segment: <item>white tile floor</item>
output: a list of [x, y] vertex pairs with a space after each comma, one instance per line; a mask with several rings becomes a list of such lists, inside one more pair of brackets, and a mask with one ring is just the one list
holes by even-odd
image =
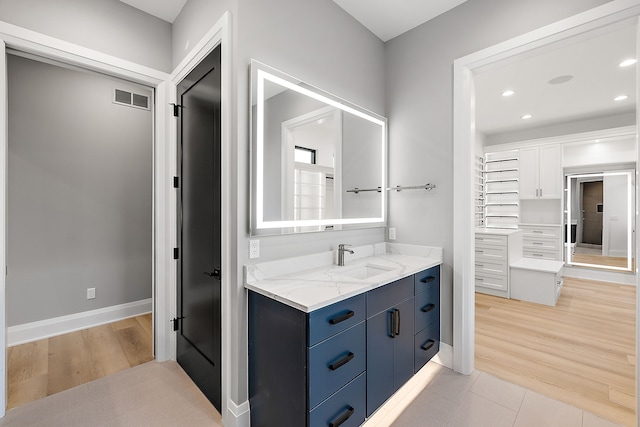
[[362, 426], [367, 427], [450, 427], [454, 426], [467, 427], [557, 427], [614, 427], [618, 425], [577, 408], [499, 379], [485, 373], [475, 372], [469, 376], [460, 375], [434, 362], [430, 362], [404, 386]]

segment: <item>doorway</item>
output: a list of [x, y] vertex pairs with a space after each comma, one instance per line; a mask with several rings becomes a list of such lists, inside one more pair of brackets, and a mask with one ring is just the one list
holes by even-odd
[[[7, 260], [7, 296], [8, 346], [47, 338], [152, 311], [153, 267], [153, 99], [154, 91], [149, 87], [110, 77], [67, 64], [11, 50], [7, 58], [8, 87]], [[46, 353], [49, 376], [67, 377], [63, 385], [45, 384], [45, 395], [116, 371], [115, 363], [98, 373], [93, 368], [96, 354], [72, 352], [69, 345], [55, 346], [62, 340], [54, 340]], [[152, 324], [146, 320], [135, 332], [148, 346], [148, 357], [152, 358]], [[82, 347], [95, 336], [76, 332], [74, 342]], [[85, 358], [84, 367], [75, 368], [74, 362]], [[67, 369], [74, 374], [63, 375], [55, 366]], [[121, 326], [120, 331], [132, 332], [127, 326]], [[119, 348], [119, 342], [104, 340]], [[129, 95], [127, 104], [123, 94]]]
[[178, 123], [179, 167], [179, 204], [178, 223], [179, 237], [178, 288], [178, 316], [173, 326], [177, 331], [177, 361], [219, 411], [222, 412], [221, 401], [221, 349], [221, 265], [222, 261], [221, 196], [221, 46], [219, 45], [178, 84], [179, 119]]
[[584, 247], [601, 250], [602, 246], [603, 206], [603, 183], [600, 179], [599, 181], [583, 182], [580, 183], [580, 189], [582, 204], [582, 224], [577, 243], [584, 244]]
[[612, 2], [606, 5], [575, 16], [454, 61], [454, 223], [458, 225], [454, 230], [454, 307], [454, 340], [453, 365], [455, 370], [469, 375], [474, 369], [474, 297], [473, 234], [474, 230], [473, 213], [473, 157], [475, 142], [474, 127], [474, 80], [473, 71], [485, 67], [489, 67], [500, 60], [547, 45], [553, 42], [564, 40], [571, 36], [601, 29], [605, 26], [613, 23], [620, 24], [628, 18], [635, 20], [640, 12], [640, 6], [622, 2]]

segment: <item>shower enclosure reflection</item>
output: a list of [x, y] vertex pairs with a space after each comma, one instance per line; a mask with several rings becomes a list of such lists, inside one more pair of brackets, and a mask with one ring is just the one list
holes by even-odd
[[633, 236], [634, 225], [633, 204], [633, 170], [618, 170], [594, 173], [572, 174], [566, 176], [565, 245], [567, 265], [581, 266], [623, 271], [634, 271]]

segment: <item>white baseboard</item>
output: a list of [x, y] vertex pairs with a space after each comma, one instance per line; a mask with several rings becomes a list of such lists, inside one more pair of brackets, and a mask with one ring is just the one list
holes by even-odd
[[453, 369], [453, 348], [451, 345], [441, 342], [440, 341], [440, 346], [439, 351], [432, 360], [437, 363], [450, 369]]
[[230, 398], [227, 403], [227, 417], [223, 420], [225, 426], [232, 427], [250, 427], [250, 405], [248, 400], [237, 406]]
[[12, 346], [84, 329], [151, 312], [152, 310], [152, 298], [137, 301], [69, 315], [8, 327], [7, 341], [7, 346]]

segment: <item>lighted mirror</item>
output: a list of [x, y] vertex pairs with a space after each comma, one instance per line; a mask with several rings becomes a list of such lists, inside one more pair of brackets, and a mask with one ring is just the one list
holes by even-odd
[[567, 265], [572, 265], [622, 271], [633, 271], [634, 267], [633, 234], [634, 226], [633, 208], [634, 204], [633, 192], [634, 186], [633, 181], [635, 172], [631, 170], [622, 170], [595, 173], [573, 174], [566, 177], [565, 245]]
[[306, 232], [342, 229], [349, 227], [385, 226], [386, 204], [387, 123], [385, 118], [374, 114], [256, 61], [251, 61], [251, 120], [252, 128], [251, 235]]

